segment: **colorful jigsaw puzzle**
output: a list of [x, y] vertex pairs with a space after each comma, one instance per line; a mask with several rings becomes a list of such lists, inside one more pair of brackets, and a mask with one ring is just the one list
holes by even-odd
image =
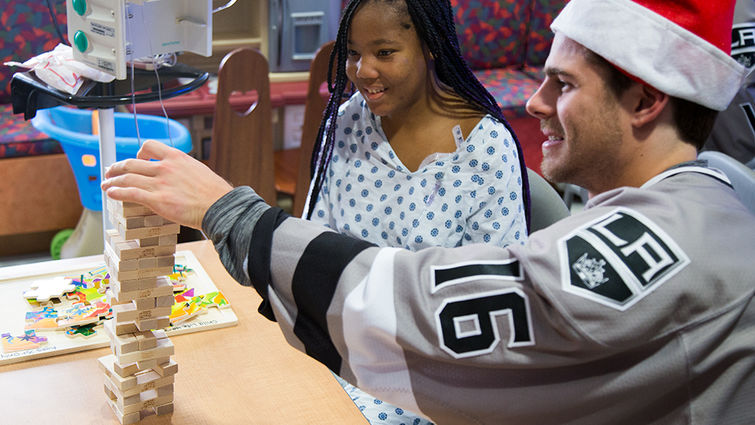
[[[81, 271], [61, 271], [58, 276], [51, 275], [35, 278], [33, 273], [8, 274], [14, 267], [0, 269], [0, 320], [2, 324], [3, 344], [0, 354], [0, 364], [10, 363], [26, 359], [55, 355], [56, 350], [75, 351], [108, 346], [108, 338], [101, 330], [103, 321], [112, 318], [112, 309], [105, 294], [110, 284], [110, 276], [100, 257], [99, 261], [91, 260], [89, 266]], [[176, 263], [169, 277], [174, 295], [174, 303], [171, 308], [170, 325], [165, 330], [170, 334], [178, 334], [234, 325], [238, 321], [226, 298], [214, 285], [191, 252], [183, 251], [176, 254]], [[48, 340], [46, 345], [41, 341], [33, 343], [34, 337]], [[71, 260], [60, 260], [56, 263], [76, 262]]]

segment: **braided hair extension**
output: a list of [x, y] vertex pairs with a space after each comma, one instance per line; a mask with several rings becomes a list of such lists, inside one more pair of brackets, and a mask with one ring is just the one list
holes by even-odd
[[505, 126], [511, 134], [516, 145], [520, 163], [524, 206], [528, 231], [530, 226], [530, 198], [528, 178], [521, 146], [513, 130], [503, 116], [502, 112], [495, 99], [484, 87], [472, 72], [461, 54], [453, 17], [453, 9], [449, 0], [351, 0], [343, 11], [333, 51], [330, 58], [328, 76], [328, 87], [330, 95], [318, 132], [311, 160], [311, 175], [313, 182], [308, 193], [304, 217], [311, 218], [333, 152], [338, 109], [343, 99], [351, 96], [355, 90], [352, 85], [346, 93], [349, 82], [345, 71], [347, 55], [348, 34], [353, 16], [360, 6], [365, 3], [379, 1], [394, 4], [404, 2], [418, 36], [434, 60], [435, 73], [442, 89], [451, 91], [468, 103], [470, 107], [482, 113], [491, 115]]

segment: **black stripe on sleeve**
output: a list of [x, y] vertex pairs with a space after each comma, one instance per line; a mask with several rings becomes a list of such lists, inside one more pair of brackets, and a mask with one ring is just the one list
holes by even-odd
[[307, 354], [322, 363], [334, 372], [339, 373], [342, 360], [329, 336], [326, 315], [343, 269], [351, 262], [353, 258], [365, 249], [375, 245], [332, 232], [325, 232], [311, 241], [299, 261], [293, 276], [292, 290], [298, 313], [294, 327], [294, 334], [303, 342]]
[[446, 268], [439, 268], [434, 271], [434, 283], [435, 287], [439, 287], [445, 284], [467, 278], [471, 277], [488, 276], [494, 276], [509, 277], [513, 279], [518, 279], [522, 277], [522, 271], [518, 261], [513, 261], [508, 263], [488, 264], [471, 264]]
[[271, 207], [260, 217], [253, 230], [251, 243], [249, 244], [248, 261], [248, 274], [255, 289], [263, 300], [258, 308], [258, 312], [270, 320], [275, 321], [275, 317], [267, 296], [267, 288], [271, 281], [271, 271], [270, 273], [271, 259], [272, 239], [274, 231], [280, 224], [290, 216], [278, 207]]

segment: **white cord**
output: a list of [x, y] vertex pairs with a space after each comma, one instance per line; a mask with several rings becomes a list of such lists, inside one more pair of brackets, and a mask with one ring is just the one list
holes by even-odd
[[132, 108], [135, 126], [137, 139], [138, 147], [141, 148], [141, 140], [138, 122], [135, 98], [135, 90], [134, 81], [135, 77], [134, 72], [134, 64], [132, 60], [131, 65], [131, 92]]
[[223, 6], [221, 6], [217, 8], [212, 11], [213, 14], [228, 8], [232, 6], [236, 3], [237, 0], [230, 0]]
[[[162, 95], [161, 84], [158, 69], [158, 59], [162, 66], [169, 62], [164, 60], [164, 57], [172, 58], [173, 64], [165, 66], [172, 66], [175, 62], [175, 54], [171, 53], [166, 55], [154, 55], [150, 36], [147, 37], [150, 54], [150, 58], [153, 66], [157, 81], [158, 97], [162, 110], [166, 120], [166, 130], [171, 147], [175, 147], [170, 130], [170, 123], [168, 115], [163, 102]], [[141, 14], [142, 25], [145, 29], [147, 27], [144, 20], [144, 14]]]
[[163, 113], [165, 117], [166, 129], [171, 148], [172, 147], [175, 147], [173, 141], [171, 134], [170, 127], [170, 123], [168, 115], [163, 101], [162, 96], [161, 84], [157, 65], [156, 66], [153, 61], [154, 71], [157, 79], [158, 95], [159, 100]]
[[[141, 148], [141, 140], [137, 116], [136, 104], [135, 99], [135, 84], [134, 61], [132, 56], [132, 59], [130, 64], [131, 72], [130, 84], [131, 94], [132, 110], [134, 121], [138, 148]], [[132, 34], [131, 20], [132, 16], [130, 11], [128, 11], [127, 25], [128, 39]], [[132, 52], [133, 57], [133, 51]]]

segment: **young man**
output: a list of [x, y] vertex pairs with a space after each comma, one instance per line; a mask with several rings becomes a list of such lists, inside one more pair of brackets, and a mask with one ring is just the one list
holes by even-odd
[[417, 252], [375, 247], [287, 216], [265, 204], [250, 188], [232, 188], [186, 155], [156, 143], [145, 143], [139, 157], [113, 165], [103, 186], [113, 199], [142, 202], [177, 222], [204, 228], [215, 244], [226, 267], [242, 284], [253, 285], [264, 299], [260, 312], [278, 321], [289, 342], [368, 392], [445, 424], [746, 424], [755, 421], [755, 307], [753, 303], [755, 217], [740, 203], [724, 176], [696, 161], [696, 148], [706, 139], [717, 110], [725, 109], [741, 82], [745, 71], [728, 54], [733, 1], [572, 0], [554, 22], [555, 40], [546, 65], [546, 80], [528, 104], [528, 111], [541, 119], [545, 135], [543, 170], [549, 177], [582, 185], [593, 194], [584, 211], [532, 235], [525, 247], [470, 246], [452, 249], [431, 248]]

